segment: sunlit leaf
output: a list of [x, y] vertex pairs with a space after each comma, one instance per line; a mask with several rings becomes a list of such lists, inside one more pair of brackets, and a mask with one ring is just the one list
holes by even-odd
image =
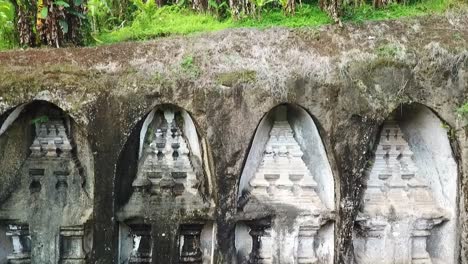
[[40, 13], [40, 15], [42, 19], [46, 19], [48, 15], [48, 7], [43, 7]]
[[68, 24], [67, 22], [63, 20], [59, 20], [59, 23], [62, 29], [63, 33], [66, 33], [64, 34], [68, 33]]
[[54, 4], [60, 6], [66, 7], [70, 7], [71, 6], [67, 3], [63, 1], [55, 1]]

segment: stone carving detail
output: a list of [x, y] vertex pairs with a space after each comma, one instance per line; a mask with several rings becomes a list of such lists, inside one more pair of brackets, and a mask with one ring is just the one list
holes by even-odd
[[[73, 148], [63, 120], [51, 120], [35, 125], [35, 137], [30, 147], [30, 155], [25, 161], [18, 176], [20, 184], [17, 189], [0, 207], [0, 221], [28, 223], [24, 228], [18, 226], [16, 230], [10, 230], [9, 234], [18, 234], [11, 237], [22, 243], [14, 243], [15, 252], [12, 256], [20, 259], [25, 258], [24, 262], [19, 262], [15, 259], [9, 262], [16, 263], [25, 263], [31, 260], [36, 263], [58, 263], [72, 264], [85, 263], [85, 254], [83, 246], [83, 228], [85, 221], [90, 218], [92, 203], [89, 191], [84, 190], [83, 179], [84, 175], [80, 174], [81, 164], [72, 152]], [[24, 251], [18, 251], [21, 244]], [[29, 232], [34, 235], [29, 237]]]
[[11, 240], [13, 247], [13, 252], [7, 256], [8, 263], [15, 264], [24, 264], [31, 263], [30, 250], [31, 252], [31, 238], [29, 232], [29, 227], [26, 225], [18, 225], [10, 224], [8, 226], [8, 230], [6, 234]]
[[61, 240], [60, 257], [62, 264], [82, 264], [86, 263], [85, 260], [85, 254], [83, 246], [84, 230], [83, 226], [71, 226], [69, 227], [62, 227], [60, 231]]
[[317, 258], [314, 250], [312, 250], [314, 247], [314, 241], [319, 229], [317, 226], [310, 225], [312, 226], [302, 226], [299, 228], [298, 241], [298, 253], [297, 251], [298, 259], [298, 264], [304, 264], [317, 263]]
[[427, 250], [427, 241], [433, 227], [448, 219], [448, 214], [437, 204], [425, 179], [419, 175], [416, 165], [412, 160], [412, 153], [397, 123], [392, 121], [385, 121], [379, 143], [376, 151], [374, 164], [370, 172], [364, 197], [363, 206], [357, 220], [355, 246], [355, 254], [357, 263], [432, 263], [431, 258]]
[[251, 235], [252, 239], [252, 250], [249, 257], [249, 264], [269, 264], [273, 263], [273, 254], [272, 250], [273, 242], [271, 235], [271, 227], [261, 221], [256, 222], [252, 222], [249, 224], [250, 230], [249, 234]]
[[31, 157], [59, 157], [69, 157], [72, 149], [70, 142], [66, 133], [66, 129], [61, 121], [50, 121], [39, 125], [39, 131], [30, 148], [31, 152]]
[[142, 224], [136, 224], [130, 225], [131, 233], [133, 240], [133, 248], [130, 257], [129, 264], [136, 264], [151, 263], [152, 259], [152, 247], [151, 230], [151, 226]]
[[180, 231], [180, 239], [179, 243], [180, 247], [180, 254], [179, 263], [187, 263], [202, 264], [202, 258], [201, 243], [200, 238], [203, 226], [203, 224], [191, 224], [189, 225], [182, 225]]
[[[245, 218], [250, 219], [247, 224], [250, 228], [250, 234], [253, 240], [253, 246], [249, 258], [249, 263], [316, 263], [317, 259], [314, 246], [314, 241], [319, 229], [328, 221], [332, 219], [332, 211], [325, 206], [316, 192], [318, 185], [303, 159], [304, 154], [294, 135], [293, 131], [284, 111], [276, 114], [262, 156], [261, 162], [249, 182], [249, 189], [240, 197], [239, 202]], [[271, 212], [273, 218], [270, 225], [265, 225], [262, 220], [251, 220], [259, 217], [259, 212]], [[288, 225], [292, 225], [289, 232], [283, 232]], [[280, 252], [277, 258], [273, 259], [274, 252]]]
[[[157, 256], [162, 259], [151, 260], [151, 254], [143, 260], [134, 261], [130, 259], [129, 263], [144, 263], [154, 261], [164, 263], [175, 263], [177, 258], [182, 263], [200, 263], [204, 262], [201, 247], [200, 235], [205, 223], [209, 221], [212, 214], [211, 207], [202, 194], [203, 170], [198, 156], [192, 152], [194, 142], [189, 141], [189, 134], [196, 131], [187, 131], [188, 115], [184, 115], [183, 111], [171, 106], [155, 109], [149, 116], [147, 127], [143, 131], [144, 135], [140, 135], [142, 140], [141, 155], [138, 161], [138, 169], [135, 178], [132, 183], [132, 193], [128, 201], [117, 213], [118, 218], [122, 223], [122, 230], [126, 228], [123, 223], [144, 223], [156, 230], [153, 239], [148, 235], [140, 234], [141, 240], [147, 242], [151, 249], [151, 244], [164, 244], [164, 247], [154, 247], [153, 256]], [[125, 264], [128, 254], [128, 242], [124, 242], [120, 249], [120, 258]], [[184, 225], [192, 221], [203, 221], [199, 224]], [[181, 232], [179, 238], [174, 231], [179, 228]], [[188, 215], [196, 215], [196, 219], [191, 219]], [[169, 250], [180, 254], [167, 254]], [[164, 223], [168, 218], [172, 219], [170, 223]], [[121, 241], [126, 240], [125, 236], [120, 236]]]
[[[185, 202], [191, 202], [186, 207], [192, 209], [207, 206], [204, 202], [198, 190], [199, 181], [190, 159], [190, 152], [187, 142], [182, 133], [175, 120], [175, 114], [173, 110], [166, 109], [162, 116], [162, 125], [156, 128], [155, 131], [148, 136], [149, 141], [144, 144], [144, 153], [141, 159], [139, 169], [136, 177], [132, 184], [133, 190], [134, 191], [129, 201], [125, 206], [120, 214], [122, 219], [128, 219], [132, 217], [145, 217], [143, 207], [145, 203], [152, 199], [151, 196], [163, 197], [165, 201], [171, 200], [175, 202], [177, 206], [185, 207]], [[161, 203], [156, 206], [163, 207], [168, 206], [170, 202], [165, 204]]]
[[293, 132], [287, 120], [275, 121], [271, 130], [269, 139], [266, 145], [262, 161], [254, 176], [250, 181], [251, 190], [250, 195], [251, 202], [243, 209], [248, 212], [253, 204], [258, 203], [274, 207], [280, 207], [286, 205], [291, 205], [305, 211], [317, 213], [325, 212], [326, 210], [315, 191], [317, 185], [306, 165], [302, 159], [303, 153], [298, 143], [294, 138]]

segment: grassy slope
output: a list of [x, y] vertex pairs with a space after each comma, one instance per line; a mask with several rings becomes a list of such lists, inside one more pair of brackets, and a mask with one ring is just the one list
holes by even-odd
[[[129, 40], [139, 40], [146, 39], [173, 34], [187, 34], [198, 32], [212, 31], [230, 28], [250, 27], [263, 28], [275, 26], [296, 27], [307, 27], [328, 24], [332, 22], [324, 12], [319, 9], [316, 5], [304, 5], [299, 8], [294, 16], [285, 16], [280, 9], [267, 10], [263, 12], [260, 19], [254, 18], [248, 18], [238, 21], [227, 19], [220, 21], [211, 15], [194, 13], [188, 10], [183, 10], [172, 7], [166, 7], [157, 11], [151, 18], [136, 19], [131, 25], [109, 32], [104, 32], [94, 37], [98, 43], [111, 43]], [[380, 20], [425, 15], [435, 13], [440, 13], [446, 10], [451, 6], [452, 0], [422, 0], [421, 2], [410, 5], [399, 5], [395, 4], [382, 9], [377, 10], [368, 5], [355, 8], [349, 8], [345, 11], [344, 22], [360, 22], [368, 20]]]
[[[332, 23], [328, 16], [315, 5], [309, 5], [303, 4], [297, 11], [294, 16], [285, 16], [280, 9], [272, 9], [263, 11], [260, 18], [247, 18], [239, 21], [235, 21], [231, 19], [218, 20], [212, 15], [195, 13], [189, 10], [180, 8], [175, 6], [169, 6], [156, 10], [151, 14], [144, 14], [137, 16], [134, 22], [112, 31], [108, 32], [102, 32], [94, 36], [97, 45], [101, 44], [112, 43], [131, 40], [141, 40], [175, 34], [181, 34], [181, 35], [199, 32], [213, 31], [230, 28], [250, 27], [263, 28], [275, 26], [296, 27], [304, 27], [317, 26]], [[394, 18], [417, 16], [443, 12], [449, 8], [454, 0], [419, 0], [419, 3], [408, 5], [391, 5], [383, 9], [375, 9], [368, 5], [355, 8], [348, 7], [343, 18], [343, 22], [359, 22], [371, 20], [396, 19]], [[7, 43], [0, 38], [0, 50], [10, 48], [10, 44]]]

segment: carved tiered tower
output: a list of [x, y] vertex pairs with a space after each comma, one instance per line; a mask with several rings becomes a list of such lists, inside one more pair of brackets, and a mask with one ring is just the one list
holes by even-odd
[[[248, 201], [242, 209], [246, 216], [254, 215], [260, 211], [270, 211], [280, 219], [291, 217], [295, 218], [288, 223], [295, 223], [301, 226], [293, 234], [296, 246], [296, 263], [316, 263], [317, 259], [314, 249], [314, 241], [318, 231], [324, 223], [330, 219], [331, 212], [324, 205], [316, 192], [317, 184], [302, 158], [303, 154], [300, 146], [294, 137], [293, 131], [286, 117], [286, 111], [282, 112], [278, 111], [276, 118], [273, 122], [260, 164], [255, 173], [249, 182], [250, 187]], [[274, 262], [272, 255], [275, 250], [288, 252], [294, 251], [291, 243], [282, 243], [291, 239], [291, 234], [285, 234], [279, 231], [283, 226], [282, 220], [272, 221], [272, 226], [266, 226], [250, 220], [248, 224], [253, 241], [253, 248], [249, 258], [252, 263], [292, 263], [292, 255], [281, 257]]]
[[[157, 112], [148, 128], [136, 177], [132, 184], [133, 192], [128, 202], [118, 213], [119, 220], [129, 224], [132, 233], [139, 233], [140, 238], [145, 236], [150, 249], [154, 243], [151, 234], [151, 227], [145, 230], [135, 231], [131, 228], [137, 224], [150, 223], [162, 216], [178, 218], [179, 211], [183, 211], [186, 215], [194, 214], [203, 216], [210, 208], [210, 204], [204, 200], [200, 190], [201, 168], [196, 169], [193, 163], [193, 158], [188, 141], [184, 135], [180, 126], [176, 119], [183, 119], [182, 115], [171, 108], [165, 108]], [[186, 243], [179, 243], [180, 249], [179, 263], [201, 263], [200, 234], [204, 224], [194, 224], [188, 219], [189, 224], [175, 220], [171, 223], [158, 223], [169, 229], [179, 229], [179, 240]], [[135, 249], [130, 257], [130, 263], [142, 263], [151, 262], [151, 250], [144, 261], [132, 261], [140, 249]], [[172, 234], [172, 230], [157, 228], [163, 238]], [[166, 238], [168, 242], [176, 239]], [[201, 219], [195, 219], [197, 223]]]
[[92, 205], [91, 197], [83, 189], [83, 178], [78, 169], [79, 163], [72, 153], [73, 148], [63, 120], [52, 120], [35, 124], [35, 136], [30, 147], [31, 153], [23, 165], [19, 175], [20, 183], [7, 201], [0, 206], [0, 222], [9, 223], [9, 230], [7, 234], [12, 240], [14, 252], [8, 257], [10, 263], [30, 263], [31, 259], [36, 263], [55, 263], [78, 264], [85, 263], [85, 252], [83, 247], [84, 223], [90, 217]]
[[376, 151], [374, 164], [370, 172], [364, 197], [362, 211], [358, 216], [355, 246], [355, 254], [357, 262], [361, 264], [382, 263], [398, 263], [427, 264], [432, 262], [427, 249], [427, 240], [434, 226], [439, 224], [448, 218], [447, 213], [437, 204], [425, 179], [419, 175], [417, 168], [412, 159], [413, 154], [408, 145], [397, 123], [393, 121], [385, 121], [382, 131], [379, 144]]
[[250, 181], [251, 192], [251, 200], [244, 209], [245, 213], [249, 211], [251, 207], [257, 204], [265, 205], [280, 210], [284, 205], [289, 206], [293, 206], [305, 211], [318, 212], [325, 211], [325, 208], [319, 198], [315, 190], [317, 185], [305, 163], [302, 159], [303, 153], [299, 145], [295, 139], [292, 129], [287, 120], [277, 121], [274, 121], [274, 123], [270, 133], [270, 137], [266, 145], [261, 163], [253, 177]]
[[168, 109], [163, 112], [164, 119], [160, 127], [157, 127], [153, 133], [148, 136], [143, 149], [144, 153], [141, 159], [139, 169], [136, 177], [132, 184], [133, 189], [133, 193], [129, 201], [120, 213], [120, 218], [125, 219], [136, 217], [147, 217], [145, 207], [149, 201], [159, 197], [157, 204], [151, 206], [170, 208], [174, 206], [181, 207], [185, 207], [190, 210], [201, 208], [207, 206], [199, 192], [198, 187], [199, 181], [190, 159], [190, 152], [187, 142], [175, 121], [175, 115], [174, 111]]

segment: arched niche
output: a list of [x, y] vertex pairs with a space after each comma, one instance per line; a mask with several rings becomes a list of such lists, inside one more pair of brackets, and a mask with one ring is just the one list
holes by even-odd
[[30, 261], [37, 263], [67, 263], [67, 261], [85, 262], [92, 247], [92, 236], [89, 224], [92, 219], [94, 180], [93, 158], [86, 134], [64, 111], [55, 105], [45, 101], [35, 101], [21, 105], [2, 115], [0, 128], [0, 263], [24, 263]]
[[458, 208], [457, 210], [458, 178], [457, 167], [444, 123], [428, 108], [418, 103], [399, 107], [383, 124], [374, 160], [367, 173], [368, 177], [361, 210], [357, 218], [354, 243], [356, 263], [439, 263], [453, 264], [457, 263], [459, 248], [459, 238], [457, 234]]
[[236, 228], [236, 248], [239, 262], [255, 261], [271, 261], [277, 263], [332, 263], [334, 252], [334, 179], [321, 138], [312, 117], [301, 107], [290, 104], [277, 106], [264, 116], [257, 129], [239, 182], [238, 205], [239, 221]]
[[119, 222], [119, 250], [118, 263], [134, 263], [135, 261], [165, 263], [170, 263], [178, 260], [183, 261], [193, 254], [195, 263], [210, 263], [212, 254], [214, 230], [213, 219], [213, 207], [211, 180], [207, 175], [203, 154], [206, 150], [202, 146], [194, 123], [188, 112], [181, 108], [173, 105], [159, 105], [153, 109], [136, 125], [121, 154], [117, 168], [117, 218]]

